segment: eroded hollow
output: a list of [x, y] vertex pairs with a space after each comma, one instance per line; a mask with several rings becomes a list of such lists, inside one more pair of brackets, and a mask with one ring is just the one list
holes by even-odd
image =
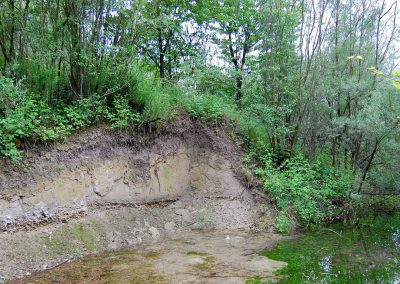
[[0, 276], [6, 279], [22, 276], [31, 271], [44, 269], [75, 257], [99, 251], [140, 244], [145, 240], [156, 239], [194, 229], [248, 230], [263, 230], [273, 223], [270, 214], [259, 210], [260, 204], [265, 202], [263, 195], [249, 190], [244, 184], [238, 169], [240, 165], [240, 156], [232, 144], [209, 128], [190, 125], [175, 125], [171, 130], [148, 137], [133, 136], [100, 129], [90, 130], [72, 138], [71, 142], [40, 148], [34, 152], [27, 151], [29, 170], [20, 171], [3, 160], [0, 175], [0, 227], [3, 232], [0, 236]]

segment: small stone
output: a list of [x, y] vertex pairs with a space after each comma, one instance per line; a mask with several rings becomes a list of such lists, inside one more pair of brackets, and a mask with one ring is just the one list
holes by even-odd
[[181, 208], [183, 205], [182, 201], [179, 200], [175, 202], [170, 205], [171, 208]]
[[98, 184], [100, 183], [97, 181], [94, 182], [93, 190], [98, 196], [103, 197], [107, 195], [111, 190], [112, 192], [112, 186], [103, 186], [105, 185], [99, 186]]
[[191, 216], [190, 212], [186, 209], [177, 209], [175, 212], [176, 215], [182, 216], [182, 219], [187, 222], [191, 221]]
[[164, 227], [166, 231], [170, 233], [175, 231], [175, 223], [173, 222], [169, 222], [165, 223]]
[[189, 210], [185, 209], [179, 208], [181, 209], [177, 209], [175, 212], [176, 215], [178, 215], [182, 216], [190, 213], [187, 211]]
[[188, 261], [189, 264], [192, 265], [196, 265], [203, 264], [204, 262], [204, 260], [200, 258], [196, 257], [192, 257], [194, 258], [190, 258]]
[[156, 230], [158, 229], [154, 227], [150, 227], [149, 230], [153, 239], [159, 238], [160, 236], [160, 234], [158, 230]]

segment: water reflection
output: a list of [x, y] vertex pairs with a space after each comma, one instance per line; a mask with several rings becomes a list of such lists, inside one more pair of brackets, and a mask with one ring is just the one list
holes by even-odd
[[325, 256], [319, 263], [320, 266], [322, 270], [326, 273], [332, 273], [332, 256]]
[[145, 284], [188, 283], [207, 283], [230, 284], [244, 283], [247, 278], [257, 278], [266, 281], [271, 279], [275, 280], [274, 272], [278, 269], [286, 266], [286, 263], [272, 260], [259, 256], [258, 252], [268, 246], [272, 246], [281, 236], [269, 233], [251, 234], [247, 232], [237, 231], [224, 232], [218, 231], [181, 233], [173, 238], [158, 242], [148, 242], [140, 248], [127, 248], [122, 250], [106, 252], [86, 257], [82, 259], [70, 262], [50, 270], [34, 274], [29, 277], [11, 282], [12, 284], [33, 283], [37, 284], [60, 283], [79, 284], [88, 283], [131, 284], [136, 283]]
[[396, 230], [393, 234], [392, 239], [396, 248], [399, 250], [400, 250], [400, 228]]
[[[289, 266], [280, 272], [288, 277], [281, 283], [365, 283], [400, 284], [400, 213], [388, 216], [383, 216], [369, 220], [364, 220], [360, 226], [354, 227], [338, 225], [330, 229], [323, 229], [310, 233], [295, 241], [281, 243], [274, 250], [263, 253], [271, 258], [288, 262]], [[339, 235], [333, 232], [342, 232]]]

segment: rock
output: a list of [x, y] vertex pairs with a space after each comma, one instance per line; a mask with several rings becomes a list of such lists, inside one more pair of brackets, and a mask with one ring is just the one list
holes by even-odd
[[175, 214], [181, 216], [184, 221], [189, 222], [190, 222], [192, 218], [190, 212], [186, 209], [177, 209], [175, 212]]
[[182, 201], [178, 200], [177, 201], [171, 204], [170, 207], [173, 208], [181, 208], [183, 205]]
[[198, 257], [193, 257], [189, 259], [188, 262], [189, 265], [200, 265], [204, 263], [204, 260]]
[[175, 226], [176, 226], [174, 222], [168, 222], [166, 223], [165, 223], [164, 227], [167, 232], [170, 233], [175, 231]]
[[109, 186], [100, 185], [98, 180], [95, 180], [93, 184], [93, 190], [98, 196], [103, 197], [107, 195], [112, 189], [112, 188], [113, 187]]
[[180, 215], [181, 216], [189, 214], [189, 211], [186, 209], [177, 209], [175, 212], [176, 215]]
[[150, 227], [149, 230], [152, 238], [155, 239], [159, 238], [160, 236], [160, 234], [158, 230], [156, 230], [158, 229], [154, 227]]

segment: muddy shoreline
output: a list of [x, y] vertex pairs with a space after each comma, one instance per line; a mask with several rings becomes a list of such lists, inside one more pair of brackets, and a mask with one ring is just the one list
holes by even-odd
[[212, 230], [214, 231], [192, 231], [169, 237], [161, 241], [146, 241], [135, 247], [125, 247], [121, 249], [95, 254], [65, 263], [52, 269], [35, 273], [24, 278], [8, 282], [10, 284], [39, 283], [48, 283], [56, 281], [62, 283], [190, 283], [243, 283], [249, 279], [256, 279], [275, 282], [281, 278], [273, 274], [279, 269], [285, 267], [286, 263], [269, 259], [258, 254], [262, 249], [274, 247], [278, 241], [288, 238], [277, 234], [269, 233], [251, 233], [243, 231]]

